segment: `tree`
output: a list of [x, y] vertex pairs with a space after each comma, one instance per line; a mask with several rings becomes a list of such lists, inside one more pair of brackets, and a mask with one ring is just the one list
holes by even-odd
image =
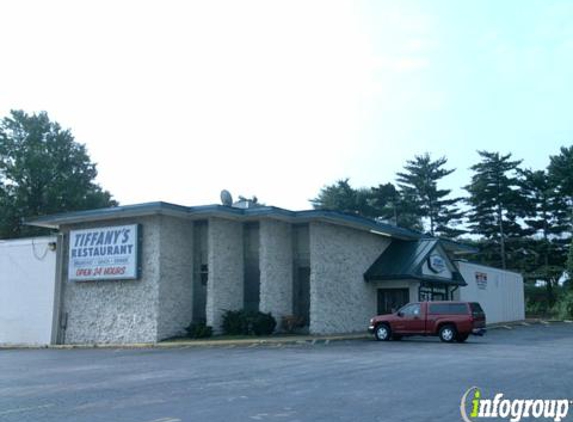
[[357, 214], [365, 216], [369, 214], [368, 210], [363, 207], [365, 200], [359, 201], [357, 190], [351, 187], [348, 178], [336, 181], [335, 184], [323, 187], [316, 198], [312, 199], [311, 203], [315, 209], [321, 209], [334, 210], [351, 214]]
[[523, 209], [523, 203], [519, 190], [520, 186], [517, 173], [521, 160], [511, 161], [511, 154], [501, 155], [497, 152], [478, 151], [482, 161], [470, 168], [474, 171], [470, 184], [465, 188], [470, 195], [467, 201], [471, 208], [468, 217], [472, 233], [483, 236], [485, 240], [485, 247], [480, 251], [484, 256], [484, 261], [491, 265], [501, 265], [502, 269], [507, 269], [507, 242], [521, 238], [523, 232], [517, 220]]
[[554, 179], [558, 186], [561, 193], [573, 199], [573, 146], [568, 147], [561, 147], [559, 155], [554, 156], [550, 156], [549, 174]]
[[372, 188], [362, 188], [356, 189], [351, 186], [348, 178], [339, 180], [332, 185], [326, 186], [322, 188], [317, 197], [311, 200], [312, 205], [316, 209], [333, 210], [350, 214], [353, 214], [369, 218], [376, 218], [380, 217], [380, 211], [373, 196]]
[[524, 233], [529, 236], [522, 241], [521, 256], [522, 265], [520, 269], [524, 272], [526, 278], [534, 281], [544, 280], [547, 290], [547, 299], [549, 304], [553, 305], [555, 298], [553, 291], [563, 274], [566, 260], [567, 228], [566, 199], [559, 193], [554, 179], [550, 178], [546, 170], [524, 170], [520, 172], [520, 184], [524, 207]]
[[565, 203], [569, 210], [568, 221], [570, 231], [572, 231], [571, 224], [573, 209], [573, 146], [568, 147], [561, 147], [559, 155], [554, 156], [550, 156], [550, 164], [548, 168], [549, 176], [552, 180], [559, 194], [566, 200]]
[[448, 198], [452, 190], [438, 188], [438, 182], [455, 171], [455, 169], [446, 169], [442, 167], [448, 162], [445, 156], [433, 161], [428, 153], [416, 157], [412, 160], [408, 160], [404, 168], [406, 172], [397, 173], [401, 196], [415, 207], [413, 211], [421, 219], [425, 221], [430, 235], [455, 238], [466, 231], [456, 228], [460, 223], [463, 214], [456, 205], [460, 198]]
[[338, 211], [384, 221], [390, 221], [402, 227], [414, 230], [420, 230], [421, 226], [418, 218], [411, 211], [411, 204], [403, 199], [393, 184], [389, 183], [379, 185], [378, 187], [354, 189], [350, 184], [348, 179], [341, 179], [334, 184], [322, 188], [317, 197], [310, 201], [315, 209], [325, 209]]
[[97, 174], [96, 165], [91, 162], [84, 145], [77, 143], [69, 130], [63, 130], [58, 123], [50, 121], [46, 112], [30, 115], [22, 111], [11, 110], [11, 116], [3, 118], [0, 122], [0, 237], [19, 237], [41, 233], [40, 229], [22, 225], [22, 218], [32, 217], [61, 212], [99, 208], [117, 205], [110, 193], [101, 189], [95, 182]]
[[569, 279], [569, 286], [572, 290], [573, 288], [573, 241], [571, 241], [569, 248], [568, 258], [567, 261], [566, 268]]
[[417, 213], [415, 205], [401, 194], [392, 183], [387, 183], [370, 188], [370, 202], [374, 208], [374, 218], [380, 221], [386, 222], [390, 222], [395, 225], [412, 230], [419, 231], [423, 230], [422, 222]]

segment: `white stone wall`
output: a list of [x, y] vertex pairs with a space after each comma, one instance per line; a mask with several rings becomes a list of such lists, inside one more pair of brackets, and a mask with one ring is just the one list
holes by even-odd
[[259, 254], [260, 264], [260, 311], [265, 312], [271, 312], [277, 321], [277, 327], [280, 327], [281, 318], [286, 315], [292, 315], [293, 291], [293, 257], [292, 228], [290, 224], [274, 220], [261, 220], [260, 225], [260, 250]]
[[159, 307], [157, 333], [157, 340], [185, 334], [185, 328], [191, 323], [193, 312], [193, 222], [186, 220], [169, 217], [162, 217], [160, 224], [160, 268], [159, 291]]
[[310, 332], [314, 334], [325, 334], [364, 331], [370, 318], [376, 313], [376, 288], [363, 280], [363, 274], [385, 249], [391, 241], [383, 236], [323, 223], [310, 223], [311, 303], [310, 316]]
[[212, 326], [215, 332], [220, 332], [223, 310], [235, 310], [243, 308], [244, 280], [243, 225], [239, 222], [217, 218], [210, 218], [208, 230], [208, 246], [209, 254], [208, 258], [209, 274], [207, 285], [207, 303], [206, 308], [207, 324]]
[[62, 314], [67, 316], [67, 329], [60, 333], [59, 341], [66, 344], [157, 342], [158, 303], [160, 270], [160, 247], [161, 217], [146, 217], [137, 219], [124, 219], [101, 221], [96, 223], [82, 224], [62, 228], [67, 240], [69, 230], [129, 224], [142, 224], [143, 243], [142, 248], [142, 271], [140, 280], [110, 281], [89, 281], [81, 282], [69, 281], [67, 277], [67, 245], [62, 251], [64, 258], [62, 291]]

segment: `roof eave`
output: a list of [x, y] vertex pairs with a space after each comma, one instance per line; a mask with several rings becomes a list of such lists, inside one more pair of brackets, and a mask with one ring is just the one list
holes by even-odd
[[115, 207], [58, 214], [23, 220], [25, 225], [54, 229], [58, 229], [62, 226], [97, 221], [104, 221], [122, 218], [130, 218], [157, 215], [169, 215], [181, 217], [188, 215], [188, 211], [186, 207], [176, 205], [162, 202], [155, 202], [122, 207]]
[[409, 230], [381, 223], [365, 218], [328, 210], [315, 210], [293, 211], [271, 206], [264, 206], [244, 209], [215, 204], [191, 207], [187, 207], [163, 202], [148, 203], [65, 213], [34, 218], [25, 220], [23, 224], [53, 229], [58, 229], [62, 226], [89, 222], [102, 221], [124, 218], [132, 218], [155, 215], [166, 215], [190, 219], [215, 217], [246, 220], [266, 217], [293, 223], [305, 223], [316, 221], [334, 224], [402, 240], [413, 240], [419, 238], [420, 234]]
[[369, 276], [365, 274], [364, 278], [366, 282], [384, 281], [401, 280], [412, 280], [428, 282], [435, 283], [441, 283], [450, 285], [465, 286], [468, 284], [462, 279], [458, 280], [454, 279], [447, 279], [422, 275], [410, 274], [405, 274], [385, 276]]

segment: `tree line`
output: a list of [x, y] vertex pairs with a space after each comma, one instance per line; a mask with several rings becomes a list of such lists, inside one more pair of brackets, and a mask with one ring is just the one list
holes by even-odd
[[45, 230], [25, 225], [22, 219], [63, 212], [99, 208], [118, 205], [108, 191], [102, 189], [95, 181], [97, 174], [96, 166], [91, 160], [84, 145], [77, 142], [69, 130], [65, 130], [56, 122], [49, 121], [48, 113], [28, 114], [21, 110], [13, 110], [0, 121], [0, 238], [14, 238], [44, 234]]
[[[427, 153], [408, 160], [401, 171], [397, 173], [395, 183], [389, 182], [366, 188], [353, 188], [347, 178], [323, 188], [311, 202], [315, 208], [336, 210], [388, 222], [434, 236], [450, 238], [475, 245], [479, 252], [473, 259], [492, 266], [517, 270], [525, 275], [526, 280], [545, 280], [549, 296], [566, 270], [573, 277], [573, 247], [569, 247], [572, 236], [573, 181], [573, 146], [561, 148], [558, 154], [551, 156], [549, 166], [542, 170], [527, 169], [510, 154], [503, 155], [498, 152], [479, 151], [480, 161], [470, 167], [473, 173], [469, 184], [462, 188], [468, 193], [465, 197], [454, 197], [451, 190], [441, 187], [442, 181], [456, 170], [448, 167], [446, 157], [434, 159]], [[65, 212], [106, 207], [118, 205], [111, 194], [96, 183], [97, 170], [84, 145], [77, 142], [71, 132], [50, 120], [46, 112], [29, 114], [21, 110], [14, 110], [0, 121], [0, 238], [14, 238], [46, 233], [41, 229], [24, 225], [22, 218]]]
[[334, 184], [325, 186], [311, 202], [315, 209], [331, 209], [375, 219], [425, 233], [431, 236], [443, 237], [474, 245], [479, 252], [472, 258], [478, 262], [505, 269], [512, 269], [523, 273], [528, 280], [541, 280], [546, 282], [549, 296], [569, 265], [569, 274], [573, 275], [573, 247], [570, 247], [572, 234], [573, 182], [573, 146], [561, 148], [558, 154], [550, 156], [550, 165], [541, 171], [524, 168], [522, 160], [513, 159], [512, 154], [478, 150], [480, 161], [470, 167], [472, 174], [470, 182], [462, 188], [467, 194], [463, 197], [453, 196], [451, 190], [442, 188], [443, 179], [452, 174], [455, 170], [447, 167], [447, 157], [433, 159], [428, 152], [408, 160], [401, 171], [397, 173], [395, 183], [389, 182], [370, 187], [353, 188], [348, 179], [337, 180]]

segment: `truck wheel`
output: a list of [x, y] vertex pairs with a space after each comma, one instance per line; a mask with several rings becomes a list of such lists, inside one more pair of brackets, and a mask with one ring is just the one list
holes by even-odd
[[456, 328], [452, 325], [451, 324], [447, 324], [447, 325], [442, 326], [439, 331], [439, 336], [441, 341], [446, 342], [452, 342], [456, 339], [457, 333]]
[[468, 339], [469, 335], [470, 334], [462, 334], [458, 333], [456, 337], [456, 341], [460, 343], [462, 343], [466, 341]]
[[381, 341], [387, 341], [390, 339], [391, 335], [391, 331], [390, 327], [386, 324], [380, 324], [376, 327], [375, 332], [375, 336], [376, 340]]

